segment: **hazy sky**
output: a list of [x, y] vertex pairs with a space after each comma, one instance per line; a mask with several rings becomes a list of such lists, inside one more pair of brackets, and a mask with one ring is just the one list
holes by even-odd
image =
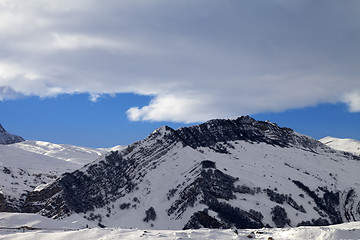
[[[333, 1], [251, 0], [198, 0], [194, 1], [182, 0], [78, 0], [74, 1], [66, 0], [0, 0], [0, 100], [0, 121], [21, 135], [19, 123], [15, 119], [19, 112], [37, 113], [37, 117], [26, 115], [21, 125], [28, 129], [30, 138], [36, 138], [41, 126], [45, 127], [49, 120], [60, 130], [52, 133], [48, 140], [72, 142], [71, 135], [83, 127], [84, 138], [95, 124], [108, 126], [100, 129], [136, 140], [140, 136], [131, 134], [140, 131], [148, 133], [149, 129], [162, 124], [171, 124], [178, 126], [205, 121], [214, 118], [224, 118], [242, 115], [276, 118], [281, 115], [287, 124], [292, 111], [303, 111], [308, 114], [306, 109], [319, 109], [311, 114], [318, 114], [325, 109], [339, 113], [344, 119], [327, 119], [333, 124], [328, 127], [329, 132], [343, 122], [360, 137], [359, 124], [349, 125], [346, 120], [359, 119], [360, 105], [360, 1], [354, 0]], [[105, 114], [103, 109], [110, 109], [103, 118], [112, 118], [114, 123], [104, 123], [100, 118], [96, 122], [88, 118]], [[92, 145], [111, 144], [104, 141], [90, 143], [78, 140], [78, 144]], [[80, 110], [71, 112], [71, 108], [90, 110], [91, 114], [85, 114]], [[77, 120], [62, 121], [63, 115], [68, 115]], [[55, 111], [43, 110], [44, 105]], [[74, 132], [62, 131], [74, 127]], [[57, 134], [67, 136], [63, 138], [56, 138]], [[57, 108], [64, 109], [61, 116]], [[95, 122], [87, 126], [86, 121]]]

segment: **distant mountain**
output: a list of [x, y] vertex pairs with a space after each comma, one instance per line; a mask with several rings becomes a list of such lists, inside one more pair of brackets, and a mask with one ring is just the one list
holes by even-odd
[[11, 134], [6, 131], [0, 123], [0, 144], [4, 145], [11, 144], [24, 141], [24, 139], [22, 137]]
[[108, 149], [94, 149], [61, 144], [57, 144], [40, 141], [22, 141], [22, 142], [6, 145], [0, 145], [0, 211], [4, 211], [19, 212], [21, 207], [24, 203], [28, 193], [35, 189], [37, 190], [52, 182], [63, 173], [74, 171], [95, 160], [110, 150]]
[[359, 141], [352, 139], [344, 139], [332, 137], [328, 136], [319, 140], [321, 142], [332, 148], [339, 150], [349, 152], [358, 155], [360, 155], [360, 141]]
[[352, 154], [334, 150], [316, 140], [270, 122], [257, 121], [247, 116], [234, 119], [217, 119], [195, 126], [181, 128], [176, 130], [165, 126], [156, 130], [146, 138], [129, 146], [121, 151], [113, 151], [80, 169], [63, 175], [50, 184], [29, 193], [20, 209], [24, 212], [37, 213], [48, 217], [66, 219], [70, 221], [87, 221], [88, 226], [114, 226], [128, 228], [155, 229], [228, 228], [232, 226], [243, 228], [282, 227], [304, 225], [325, 225], [360, 220], [360, 157]]
[[126, 148], [128, 146], [122, 145], [116, 145], [116, 146], [109, 148], [97, 148], [98, 150], [102, 150], [106, 152], [115, 151], [120, 151]]

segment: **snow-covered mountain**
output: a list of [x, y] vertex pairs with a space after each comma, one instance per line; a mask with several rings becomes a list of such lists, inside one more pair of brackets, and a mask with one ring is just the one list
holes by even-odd
[[[35, 189], [38, 190], [50, 183], [62, 174], [66, 172], [72, 172], [95, 160], [112, 149], [94, 149], [61, 144], [57, 144], [40, 141], [24, 141], [6, 145], [0, 145], [0, 211], [20, 211], [20, 207], [24, 204], [27, 194]], [[121, 146], [115, 147], [121, 149]]]
[[162, 127], [156, 130], [146, 138], [129, 146], [123, 150], [112, 152], [76, 171], [64, 174], [60, 178], [43, 188], [29, 193], [22, 208], [23, 212], [39, 213], [52, 218], [61, 218], [70, 221], [84, 221], [90, 226], [103, 226], [148, 229], [228, 228], [234, 226], [242, 228], [282, 227], [304, 225], [325, 225], [360, 220], [360, 157], [352, 154], [334, 150], [311, 138], [297, 133], [288, 128], [280, 127], [273, 123], [257, 121], [249, 117], [241, 117], [234, 119], [212, 120], [198, 126], [186, 127], [175, 130], [169, 127]]
[[353, 154], [360, 155], [360, 141], [359, 141], [352, 139], [344, 139], [332, 137], [328, 136], [319, 140], [321, 142], [332, 148], [342, 151], [344, 151], [349, 152]]
[[11, 134], [6, 131], [0, 123], [0, 144], [3, 145], [15, 143], [24, 141], [24, 139], [22, 137]]

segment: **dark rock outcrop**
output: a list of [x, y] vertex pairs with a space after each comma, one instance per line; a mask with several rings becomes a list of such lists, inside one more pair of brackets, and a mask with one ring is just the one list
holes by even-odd
[[144, 219], [143, 220], [144, 222], [155, 221], [156, 219], [156, 213], [154, 208], [152, 207], [150, 207], [147, 211], [146, 209], [145, 215], [146, 215]]
[[24, 139], [22, 137], [11, 134], [6, 131], [0, 123], [0, 144], [4, 145], [11, 144], [24, 141]]
[[193, 214], [193, 215], [190, 219], [185, 225], [183, 229], [183, 230], [192, 229], [209, 228], [218, 229], [225, 228], [225, 225], [223, 224], [215, 218], [208, 215], [208, 211], [206, 210], [202, 211], [199, 211]]
[[284, 208], [278, 205], [277, 205], [271, 210], [272, 218], [273, 222], [275, 223], [277, 227], [281, 228], [286, 226], [288, 225], [289, 227], [291, 223], [290, 219], [288, 219], [286, 211]]
[[302, 190], [309, 196], [313, 199], [317, 206], [316, 208], [313, 208], [318, 211], [322, 211], [322, 213], [326, 213], [327, 215], [330, 219], [332, 224], [338, 224], [343, 222], [341, 216], [339, 209], [339, 192], [332, 192], [327, 190], [327, 188], [323, 187], [319, 187], [320, 190], [323, 191], [323, 197], [319, 197], [316, 193], [315, 191], [310, 190], [310, 188], [302, 183], [302, 182], [295, 180], [293, 180], [293, 182], [298, 188]]

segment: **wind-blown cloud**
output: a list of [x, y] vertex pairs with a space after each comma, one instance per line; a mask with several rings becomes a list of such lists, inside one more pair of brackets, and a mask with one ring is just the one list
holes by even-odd
[[345, 95], [344, 100], [344, 102], [348, 104], [350, 113], [351, 112], [360, 112], [360, 91], [356, 91]]
[[135, 106], [126, 111], [130, 120], [197, 122], [217, 117], [226, 117], [263, 112], [281, 111], [324, 103], [345, 102], [352, 113], [360, 111], [359, 95], [360, 89], [359, 71], [360, 61], [360, 5], [359, 1], [255, 1], [167, 1], [163, 0], [113, 1], [81, 0], [77, 1], [1, 0], [0, 8], [0, 100], [31, 96], [50, 97], [62, 94], [89, 93], [90, 101], [98, 101], [103, 94], [132, 93], [154, 96], [152, 101], [145, 107]]

